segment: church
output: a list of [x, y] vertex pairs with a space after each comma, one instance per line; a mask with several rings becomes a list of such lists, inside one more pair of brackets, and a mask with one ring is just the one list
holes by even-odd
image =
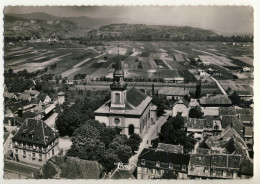
[[119, 127], [123, 129], [121, 133], [128, 136], [134, 133], [138, 134], [142, 137], [151, 124], [156, 122], [157, 118], [156, 107], [152, 103], [152, 98], [134, 87], [127, 89], [127, 83], [124, 82], [124, 73], [121, 62], [120, 63], [119, 58], [116, 62], [115, 70], [113, 74], [113, 82], [110, 86], [111, 92], [111, 99], [95, 111], [95, 119], [102, 123], [104, 123], [108, 126], [115, 127]]

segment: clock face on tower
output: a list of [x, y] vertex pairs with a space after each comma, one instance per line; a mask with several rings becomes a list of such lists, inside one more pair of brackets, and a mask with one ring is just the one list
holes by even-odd
[[120, 119], [119, 118], [115, 118], [114, 121], [114, 122], [117, 126], [120, 122]]

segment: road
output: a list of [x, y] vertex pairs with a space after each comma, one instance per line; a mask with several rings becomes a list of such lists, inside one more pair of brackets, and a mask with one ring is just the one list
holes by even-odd
[[[145, 148], [149, 148], [151, 145], [151, 140], [152, 140], [158, 137], [158, 133], [160, 129], [160, 127], [164, 124], [171, 113], [173, 111], [166, 111], [166, 113], [157, 120], [155, 124], [151, 125], [146, 132], [146, 133], [142, 139], [142, 141], [139, 147], [139, 149], [136, 153], [136, 154], [132, 156], [129, 160], [129, 163], [135, 163], [136, 166], [137, 164], [138, 158], [140, 154], [143, 150]], [[131, 170], [133, 173], [136, 167]], [[147, 145], [147, 141], [149, 142]]]
[[224, 95], [227, 95], [226, 91], [224, 89], [216, 79], [211, 76], [211, 79], [214, 80], [221, 91]]

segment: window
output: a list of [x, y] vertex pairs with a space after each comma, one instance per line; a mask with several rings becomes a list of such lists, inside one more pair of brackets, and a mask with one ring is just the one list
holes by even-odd
[[213, 176], [216, 176], [216, 170], [213, 170]]
[[54, 149], [52, 149], [52, 155], [54, 155]]
[[39, 154], [39, 161], [42, 161], [42, 154]]
[[145, 159], [141, 159], [141, 165], [145, 165]]
[[15, 149], [16, 154], [18, 154], [18, 149]]
[[186, 165], [183, 164], [182, 166], [182, 170], [186, 170]]
[[32, 153], [32, 160], [35, 160], [35, 153]]
[[120, 95], [121, 94], [117, 93], [115, 95], [115, 103], [118, 104], [120, 103]]
[[21, 133], [22, 138], [23, 137], [26, 137], [26, 134], [25, 133]]
[[26, 151], [23, 151], [23, 158], [26, 158]]
[[225, 170], [223, 172], [223, 177], [226, 177], [226, 173], [227, 174]]

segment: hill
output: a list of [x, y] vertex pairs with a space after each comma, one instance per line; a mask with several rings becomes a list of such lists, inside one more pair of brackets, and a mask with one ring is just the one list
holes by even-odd
[[97, 38], [97, 39], [101, 38], [104, 40], [134, 40], [139, 41], [172, 40], [178, 41], [179, 40], [186, 40], [188, 41], [193, 40], [202, 41], [206, 40], [210, 37], [218, 36], [218, 34], [212, 31], [203, 29], [184, 26], [168, 26], [156, 25], [134, 24], [113, 24], [109, 25], [103, 26], [97, 29], [94, 29], [87, 33], [87, 37], [92, 38]]

